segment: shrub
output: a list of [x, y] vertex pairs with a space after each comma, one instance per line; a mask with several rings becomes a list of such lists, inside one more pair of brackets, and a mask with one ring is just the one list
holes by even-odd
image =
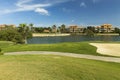
[[10, 29], [1, 30], [0, 33], [0, 40], [3, 41], [11, 41], [15, 43], [23, 43], [23, 38], [19, 32], [14, 28], [12, 28]]
[[93, 37], [94, 36], [94, 32], [88, 29], [86, 31], [86, 35], [90, 37]]

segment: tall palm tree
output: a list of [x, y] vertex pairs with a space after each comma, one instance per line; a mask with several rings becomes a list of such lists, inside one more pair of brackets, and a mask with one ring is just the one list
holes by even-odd
[[53, 33], [57, 33], [57, 26], [55, 25], [52, 26], [52, 31]]
[[22, 23], [24, 24], [19, 24], [19, 32], [22, 34], [25, 44], [27, 44], [27, 38], [29, 31], [29, 26], [28, 28], [27, 24], [26, 24]]
[[66, 27], [63, 23], [61, 26], [61, 32], [64, 33], [65, 31]]
[[32, 23], [30, 23], [29, 26], [31, 31], [33, 32], [34, 31], [33, 28], [34, 24]]

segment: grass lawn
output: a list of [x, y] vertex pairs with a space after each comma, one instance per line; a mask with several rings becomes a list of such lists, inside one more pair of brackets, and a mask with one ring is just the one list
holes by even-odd
[[5, 48], [13, 45], [13, 42], [5, 41], [0, 41], [0, 48]]
[[[120, 64], [118, 63], [112, 63], [99, 61], [84, 59], [68, 57], [52, 55], [31, 55], [7, 56], [2, 55], [1, 57], [0, 55], [0, 80], [120, 80]], [[49, 44], [37, 44], [19, 45], [14, 45], [13, 43], [9, 42], [0, 42], [0, 48], [5, 52], [28, 51], [50, 51], [65, 52], [69, 52], [73, 53], [84, 54], [98, 55], [100, 54], [96, 53], [96, 47], [91, 46], [88, 42], [81, 42], [67, 43]]]
[[120, 64], [114, 63], [110, 63], [98, 61], [83, 59], [74, 58], [70, 57], [57, 56], [53, 55], [22, 55], [20, 56], [0, 56], [0, 80], [120, 80]]
[[2, 47], [2, 50], [5, 52], [11, 52], [26, 51], [48, 51], [63, 52], [67, 52], [81, 54], [86, 54], [97, 55], [101, 55], [97, 53], [96, 50], [97, 48], [90, 45], [89, 44], [88, 42], [72, 42], [70, 43], [64, 43], [50, 44], [34, 44], [20, 45], [13, 45], [6, 47]]

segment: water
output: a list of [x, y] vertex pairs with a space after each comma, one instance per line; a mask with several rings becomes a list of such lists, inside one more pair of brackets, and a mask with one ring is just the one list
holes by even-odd
[[111, 35], [105, 36], [106, 35], [102, 36], [104, 35], [100, 36], [96, 36], [92, 37], [86, 36], [62, 36], [48, 37], [33, 37], [32, 39], [28, 39], [28, 44], [50, 44], [55, 43], [68, 42], [75, 42], [88, 41], [120, 41], [120, 36], [109, 36]]

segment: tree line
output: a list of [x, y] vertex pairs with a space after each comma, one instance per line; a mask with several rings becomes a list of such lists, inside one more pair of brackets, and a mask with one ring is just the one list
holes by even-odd
[[11, 41], [15, 43], [15, 44], [19, 43], [22, 44], [26, 43], [25, 44], [27, 43], [27, 39], [30, 38], [32, 38], [32, 34], [33, 24], [28, 24], [30, 25], [24, 24], [19, 24], [19, 26], [15, 28], [11, 26], [5, 26], [5, 28], [1, 30], [0, 31], [0, 40], [3, 41]]
[[[49, 32], [50, 33], [54, 33], [58, 32], [62, 33], [66, 33], [67, 31], [66, 25], [62, 24], [61, 26], [57, 26], [55, 25], [48, 27], [33, 27], [34, 30], [32, 31], [35, 33], [48, 33], [48, 32], [45, 32], [45, 30], [49, 30]], [[55, 30], [57, 31], [54, 31]]]
[[[65, 24], [62, 24], [61, 26], [56, 26], [56, 25], [54, 25], [50, 27], [34, 27], [34, 31], [35, 33], [45, 33], [44, 30], [49, 30], [51, 34], [53, 29], [56, 29], [57, 30], [57, 32], [60, 32], [60, 33], [70, 33], [67, 26], [67, 28]], [[101, 30], [101, 32], [99, 32], [99, 28], [98, 29], [95, 27], [94, 26], [88, 26], [83, 28], [83, 32], [82, 33], [86, 33], [86, 31], [88, 31], [88, 30], [91, 31], [92, 33], [119, 33], [120, 34], [120, 29], [116, 27], [114, 28], [114, 31], [111, 32], [105, 32], [104, 30]], [[97, 30], [96, 29], [97, 29]]]
[[[28, 38], [32, 38], [32, 33], [42, 33], [46, 31], [44, 30], [48, 30], [50, 34], [51, 33], [57, 33], [55, 32], [64, 33], [70, 33], [68, 31], [68, 27], [67, 29], [66, 25], [63, 24], [60, 26], [53, 25], [52, 27], [32, 27], [35, 25], [31, 23], [32, 24], [26, 24], [22, 23], [24, 24], [19, 24], [19, 26], [15, 28], [11, 26], [4, 26], [6, 27], [2, 30], [0, 30], [0, 40], [3, 41], [11, 41], [15, 43], [15, 44], [20, 43], [21, 44], [25, 44], [23, 43], [27, 44], [27, 40]], [[84, 29], [82, 33], [85, 33], [87, 35], [92, 36], [96, 33], [99, 33], [97, 30], [96, 31], [94, 26], [89, 26], [85, 28]], [[116, 27], [113, 32], [114, 33], [119, 33], [120, 36], [120, 29]]]

